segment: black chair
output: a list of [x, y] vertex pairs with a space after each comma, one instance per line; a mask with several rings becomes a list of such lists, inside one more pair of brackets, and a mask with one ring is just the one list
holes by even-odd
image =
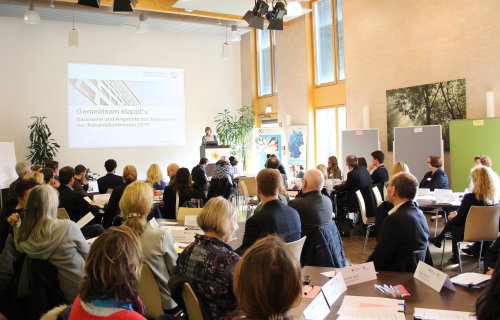
[[218, 179], [213, 179], [215, 178], [211, 179], [210, 184], [208, 191], [207, 200], [208, 200], [214, 197], [221, 196], [225, 198], [227, 200], [233, 191], [233, 185], [230, 183], [228, 178]]

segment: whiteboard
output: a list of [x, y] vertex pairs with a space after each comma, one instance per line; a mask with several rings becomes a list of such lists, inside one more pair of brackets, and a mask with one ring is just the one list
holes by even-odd
[[[364, 157], [369, 165], [371, 162], [371, 154], [373, 151], [380, 150], [379, 133], [379, 129], [367, 129], [363, 130], [346, 130], [341, 132], [342, 136], [341, 149], [341, 159], [339, 159], [339, 162], [343, 163], [343, 172], [347, 172], [347, 168], [345, 164], [345, 158], [349, 155], [354, 155], [359, 158], [360, 157]], [[344, 173], [344, 179], [346, 176]]]
[[428, 125], [430, 126], [406, 127], [394, 127], [394, 135], [393, 150], [394, 162], [401, 161], [407, 164], [411, 172], [419, 181], [422, 179], [426, 172], [430, 171], [427, 165], [428, 156], [440, 156], [443, 161], [443, 169], [444, 167], [442, 128], [440, 125]]
[[0, 142], [0, 189], [8, 188], [11, 182], [17, 179], [18, 177], [15, 171], [16, 159], [14, 146], [14, 142]]

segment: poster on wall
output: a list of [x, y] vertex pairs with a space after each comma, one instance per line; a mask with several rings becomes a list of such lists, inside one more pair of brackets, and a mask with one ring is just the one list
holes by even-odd
[[392, 143], [394, 139], [394, 132], [393, 128], [400, 127], [430, 125], [441, 125], [445, 151], [449, 151], [450, 147], [449, 136], [449, 120], [466, 119], [466, 84], [465, 79], [459, 79], [404, 88], [395, 89], [386, 91], [387, 109], [387, 117], [388, 143], [389, 151], [392, 151]]
[[298, 126], [286, 126], [287, 149], [288, 171], [293, 178], [303, 178], [305, 167], [306, 169], [306, 156], [307, 126], [303, 125]]
[[282, 161], [282, 128], [276, 127], [277, 128], [272, 128], [255, 128], [253, 133], [253, 137], [254, 153], [256, 154], [258, 167], [257, 170], [264, 168], [265, 163], [268, 154], [275, 154]]

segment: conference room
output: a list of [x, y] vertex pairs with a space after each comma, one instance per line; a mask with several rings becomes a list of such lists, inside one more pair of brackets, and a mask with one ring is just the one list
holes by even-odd
[[[230, 280], [225, 313], [206, 301], [197, 284], [186, 280], [204, 313], [201, 318], [269, 318], [270, 314], [256, 314], [247, 305], [249, 298], [232, 286], [245, 280], [242, 275], [257, 277], [271, 275], [241, 272], [259, 250], [285, 250], [290, 261], [274, 262], [301, 268], [300, 294], [277, 313], [284, 318], [330, 319], [355, 317], [371, 319], [380, 311], [366, 312], [356, 306], [389, 302], [370, 300], [353, 302], [349, 297], [386, 298], [406, 304], [405, 318], [450, 319], [449, 311], [475, 313], [477, 300], [486, 303], [497, 276], [479, 290], [454, 284], [455, 291], [422, 281], [425, 270], [457, 282], [456, 275], [485, 276], [498, 236], [496, 212], [485, 212], [498, 205], [497, 178], [500, 149], [495, 147], [499, 134], [498, 78], [500, 41], [496, 35], [500, 5], [496, 0], [464, 1], [273, 0], [155, 0], [1, 1], [0, 6], [1, 47], [0, 58], [0, 187], [2, 191], [2, 217], [0, 233], [4, 250], [10, 234], [13, 248], [20, 252], [17, 229], [6, 221], [16, 211], [25, 223], [24, 205], [40, 196], [53, 197], [51, 191], [24, 182], [19, 190], [39, 190], [19, 197], [10, 185], [29, 172], [17, 164], [27, 162], [53, 171], [43, 181], [58, 188], [57, 207], [70, 207], [77, 201], [85, 208], [76, 217], [66, 208], [64, 236], [92, 243], [73, 264], [79, 265], [57, 281], [88, 276], [83, 267], [100, 261], [86, 258], [105, 255], [113, 238], [141, 242], [150, 234], [135, 228], [122, 233], [127, 220], [158, 230], [154, 235], [174, 245], [165, 266], [150, 269], [149, 280], [159, 282], [155, 306], [145, 294], [140, 270], [134, 295], [119, 296], [127, 302], [139, 297], [147, 306], [142, 312], [134, 304], [129, 308], [147, 318], [197, 316], [190, 314], [181, 284], [178, 297], [168, 287], [173, 274], [193, 261], [186, 258], [197, 238], [215, 238], [226, 259]], [[377, 258], [391, 254], [396, 238], [409, 224], [394, 221], [397, 199], [406, 199], [417, 218], [420, 246], [411, 249], [425, 255], [410, 267], [397, 270], [379, 265]], [[296, 232], [265, 231], [272, 224], [255, 218], [275, 196], [280, 200], [279, 211], [294, 223]], [[330, 238], [326, 242], [330, 258], [313, 259], [311, 230], [320, 230]], [[234, 208], [238, 214], [227, 213], [228, 226], [202, 227], [199, 216]], [[74, 305], [78, 295], [84, 312], [88, 297], [77, 282], [70, 288], [62, 288], [64, 304]], [[143, 180], [155, 186], [150, 210], [131, 205], [142, 200]], [[87, 204], [63, 196], [75, 192], [75, 180], [85, 181]], [[410, 295], [393, 297], [388, 290], [378, 290], [374, 285], [402, 286]], [[366, 188], [348, 189], [353, 176], [361, 171], [367, 182]], [[109, 175], [121, 182], [101, 192], [97, 180]], [[350, 272], [367, 281], [351, 284], [345, 276], [348, 267], [364, 269]], [[446, 186], [425, 185], [438, 175], [447, 179]], [[267, 243], [259, 242], [266, 234], [281, 234], [281, 240], [269, 238]], [[127, 210], [121, 209], [121, 199], [140, 197], [131, 201]], [[381, 170], [388, 176], [375, 182], [373, 173]], [[274, 293], [268, 288], [259, 288], [263, 298]], [[417, 181], [415, 196], [403, 186], [413, 185]], [[221, 195], [227, 202], [206, 204]], [[8, 210], [5, 204], [9, 196], [16, 204]], [[56, 171], [45, 160], [57, 160]], [[7, 319], [18, 319], [8, 315], [3, 306], [0, 311]], [[398, 315], [381, 314], [379, 318], [402, 317]], [[302, 249], [290, 248], [299, 239]], [[107, 160], [114, 160], [116, 165], [106, 166]], [[490, 318], [478, 312], [477, 319]], [[193, 188], [202, 192], [195, 197]]]

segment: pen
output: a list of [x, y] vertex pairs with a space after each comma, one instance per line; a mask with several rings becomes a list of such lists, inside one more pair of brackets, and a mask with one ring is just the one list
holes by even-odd
[[312, 290], [314, 286], [310, 286], [304, 293], [304, 295], [306, 295]]
[[385, 295], [386, 295], [386, 292], [380, 288], [381, 287], [375, 284], [374, 287], [375, 288], [380, 292]]
[[384, 284], [383, 286], [385, 290], [386, 288], [387, 292], [389, 292], [391, 296], [396, 296], [395, 292], [393, 292], [393, 291], [388, 285]]

